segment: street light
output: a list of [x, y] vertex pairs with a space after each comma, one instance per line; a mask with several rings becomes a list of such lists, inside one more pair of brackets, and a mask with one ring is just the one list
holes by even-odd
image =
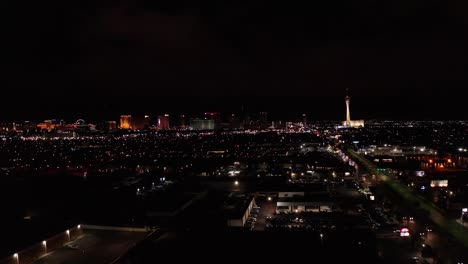
[[13, 256], [16, 262], [16, 264], [19, 264], [19, 258], [18, 253], [15, 253]]
[[70, 231], [68, 230], [66, 230], [67, 238], [68, 236], [68, 241], [70, 241]]
[[460, 220], [463, 225], [463, 218], [464, 214], [468, 212], [468, 208], [462, 208], [462, 211], [460, 219]]
[[240, 184], [238, 183], [240, 182], [236, 181], [233, 183], [237, 186]]
[[268, 197], [268, 201], [271, 201], [273, 199], [270, 197]]
[[44, 248], [44, 252], [47, 253], [47, 242], [44, 240], [42, 243], [42, 244]]
[[80, 224], [76, 227], [79, 229], [81, 229], [81, 225]]

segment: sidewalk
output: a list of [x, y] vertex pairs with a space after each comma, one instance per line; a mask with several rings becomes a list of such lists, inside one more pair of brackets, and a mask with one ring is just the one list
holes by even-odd
[[468, 228], [468, 223], [460, 219], [457, 219], [456, 222], [457, 222], [461, 225]]

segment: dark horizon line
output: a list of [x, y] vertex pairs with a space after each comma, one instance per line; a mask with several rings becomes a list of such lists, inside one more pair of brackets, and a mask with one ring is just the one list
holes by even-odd
[[[54, 96], [46, 97], [5, 99], [0, 106], [0, 122], [5, 121], [57, 119], [71, 120], [80, 118], [91, 120], [117, 120], [122, 114], [149, 115], [168, 113], [174, 115], [185, 114], [196, 117], [205, 112], [220, 112], [225, 114], [246, 112], [252, 114], [264, 111], [268, 113], [270, 120], [291, 120], [298, 119], [304, 112], [310, 120], [340, 120], [345, 118], [345, 95], [341, 96], [241, 96], [128, 96], [114, 94], [106, 97], [98, 96], [89, 96], [85, 98], [77, 96], [66, 98]], [[369, 120], [464, 120], [468, 119], [464, 110], [464, 97], [439, 97], [426, 95], [418, 96], [353, 96], [351, 91], [351, 118]]]

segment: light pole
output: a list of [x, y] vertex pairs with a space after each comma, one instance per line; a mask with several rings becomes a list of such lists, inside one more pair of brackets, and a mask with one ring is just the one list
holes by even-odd
[[68, 241], [70, 241], [70, 231], [68, 230], [66, 230], [66, 234], [67, 234]]
[[464, 214], [468, 212], [468, 208], [462, 208], [461, 217], [460, 216], [460, 221], [464, 226], [464, 222], [463, 218]]
[[47, 243], [45, 240], [42, 242], [42, 246], [43, 244], [45, 255], [47, 252]]
[[15, 258], [15, 263], [18, 264], [19, 264], [19, 257], [18, 253], [15, 253], [13, 256], [14, 260]]

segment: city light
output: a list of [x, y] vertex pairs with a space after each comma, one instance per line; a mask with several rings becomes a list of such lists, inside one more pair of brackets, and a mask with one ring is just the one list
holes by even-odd
[[[85, 218], [87, 223], [99, 222], [104, 212], [115, 210], [111, 215], [119, 216], [125, 226], [135, 226], [163, 216], [159, 213], [178, 212], [200, 197], [215, 206], [197, 206], [195, 214], [209, 214], [209, 222], [219, 223], [229, 230], [243, 229], [252, 231], [255, 237], [260, 229], [272, 234], [285, 232], [312, 233], [312, 244], [318, 231], [322, 247], [326, 245], [341, 253], [341, 247], [363, 248], [366, 243], [367, 230], [348, 233], [348, 218], [352, 217], [354, 226], [367, 226], [383, 238], [397, 239], [394, 254], [409, 258], [415, 254], [419, 257], [433, 246], [433, 237], [442, 242], [455, 230], [461, 234], [453, 240], [467, 240], [468, 235], [461, 226], [467, 226], [468, 209], [456, 204], [467, 184], [463, 176], [467, 170], [464, 133], [468, 128], [468, 123], [448, 123], [444, 125], [443, 121], [369, 121], [365, 128], [351, 129], [356, 124], [348, 121], [350, 129], [340, 130], [334, 128], [336, 121], [323, 123], [310, 121], [309, 126], [297, 129], [296, 119], [269, 122], [259, 121], [255, 113], [240, 113], [230, 120], [231, 113], [203, 116], [201, 110], [196, 117], [187, 114], [187, 118], [179, 121], [180, 113], [150, 113], [145, 116], [122, 116], [121, 126], [130, 129], [108, 133], [104, 130], [95, 132], [77, 130], [74, 137], [63, 139], [54, 131], [40, 132], [36, 120], [30, 131], [15, 132], [0, 130], [0, 148], [5, 159], [0, 174], [10, 176], [29, 172], [33, 175], [44, 175], [42, 187], [52, 197], [62, 197], [58, 191], [73, 187], [70, 191], [72, 198], [74, 193], [91, 194], [87, 199], [79, 199], [85, 209], [75, 213], [62, 224], [73, 223], [68, 230], [57, 237], [67, 249], [63, 253], [86, 258], [87, 240], [72, 243], [86, 232], [90, 226], [78, 224]], [[36, 255], [46, 262], [62, 253], [51, 239], [35, 241]], [[70, 186], [67, 181], [58, 186], [49, 174], [76, 176], [80, 181], [79, 186]], [[38, 201], [30, 206], [17, 203], [23, 212], [36, 212], [48, 200], [40, 196], [35, 197]], [[9, 250], [9, 261], [13, 264], [21, 251], [23, 264], [30, 257], [23, 249]], [[214, 130], [194, 129], [192, 123], [205, 118], [212, 122]], [[271, 252], [300, 252], [284, 248], [295, 243], [294, 239], [287, 243], [273, 243], [283, 251], [270, 246]], [[436, 203], [445, 207], [449, 205], [459, 211], [449, 215], [438, 213]], [[61, 204], [51, 203], [51, 216], [62, 208]], [[445, 232], [429, 233], [428, 222], [434, 227]], [[141, 231], [156, 230], [156, 220]], [[173, 227], [184, 231], [186, 226], [178, 222]], [[118, 203], [116, 208], [105, 208], [109, 202]], [[203, 224], [207, 233], [213, 231], [208, 224]], [[153, 214], [135, 214], [135, 209]], [[410, 242], [414, 247], [409, 254], [407, 246]], [[386, 243], [378, 248], [386, 253]], [[28, 177], [24, 177], [26, 183], [35, 183]], [[396, 203], [406, 206], [402, 213], [399, 207]], [[169, 114], [175, 119], [169, 125]], [[145, 129], [141, 128], [143, 120], [147, 122]], [[230, 128], [230, 123], [241, 123], [234, 127]], [[88, 171], [88, 179], [81, 178]], [[369, 254], [375, 255], [374, 246]], [[327, 232], [327, 245], [323, 234]], [[107, 185], [101, 183], [110, 180]], [[225, 241], [213, 241], [220, 244]]]
[[401, 228], [400, 231], [400, 236], [403, 237], [409, 237], [410, 235], [409, 231], [410, 232], [408, 228]]

